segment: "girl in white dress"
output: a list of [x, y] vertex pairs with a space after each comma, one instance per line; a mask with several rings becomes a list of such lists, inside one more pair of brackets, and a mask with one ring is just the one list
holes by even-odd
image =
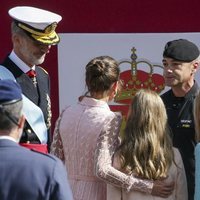
[[[149, 90], [139, 90], [133, 98], [133, 100], [129, 112], [127, 123], [122, 141], [114, 156], [113, 166], [117, 169], [127, 174], [144, 179], [155, 180], [161, 180], [166, 178], [170, 181], [175, 181], [175, 188], [173, 194], [165, 199], [176, 200], [187, 200], [187, 183], [183, 163], [178, 149], [173, 148], [167, 123], [167, 116], [164, 104], [163, 104], [162, 100], [158, 94]], [[165, 198], [155, 197], [150, 194], [147, 194], [135, 191], [127, 192], [122, 189], [108, 185], [107, 196], [107, 200], [140, 200], [163, 199]]]

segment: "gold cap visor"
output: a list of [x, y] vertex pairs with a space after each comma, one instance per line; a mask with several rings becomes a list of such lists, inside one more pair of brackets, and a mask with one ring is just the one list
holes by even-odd
[[20, 22], [16, 22], [18, 27], [19, 27], [24, 30], [27, 34], [35, 40], [39, 42], [40, 43], [48, 45], [53, 45], [59, 43], [60, 39], [58, 35], [55, 31], [56, 27], [57, 27], [57, 23], [55, 22], [47, 26], [44, 30], [40, 30], [32, 27], [26, 24]]
[[60, 39], [56, 32], [52, 32], [51, 34], [44, 36], [42, 36], [31, 34], [30, 35], [32, 38], [40, 43], [48, 45], [54, 45], [58, 43], [59, 43]]

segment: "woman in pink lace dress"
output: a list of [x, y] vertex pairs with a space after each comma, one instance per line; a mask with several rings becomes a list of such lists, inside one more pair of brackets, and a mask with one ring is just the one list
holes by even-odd
[[[172, 147], [172, 143], [167, 124], [167, 114], [162, 100], [158, 94], [149, 90], [140, 90], [135, 95], [131, 104], [128, 118], [122, 142], [114, 155], [113, 167], [127, 174], [146, 179], [154, 180], [166, 178], [171, 181], [175, 181], [175, 188], [173, 193], [166, 200], [188, 200], [186, 176], [184, 168], [180, 153], [179, 153], [178, 149]], [[150, 194], [146, 194], [136, 191], [126, 192], [122, 189], [108, 185], [107, 196], [107, 200], [153, 200], [164, 199], [159, 197], [155, 197]]]
[[[88, 91], [84, 96], [80, 98], [78, 103], [75, 105], [67, 107], [61, 114], [57, 121], [53, 137], [53, 140], [51, 148], [51, 153], [57, 156], [64, 162], [67, 169], [73, 194], [75, 200], [106, 200], [106, 183], [95, 176], [94, 167], [95, 166], [94, 155], [96, 147], [97, 137], [102, 133], [108, 133], [112, 138], [105, 137], [112, 148], [115, 148], [121, 123], [121, 115], [111, 111], [107, 103], [114, 98], [119, 87], [119, 77], [120, 71], [117, 62], [112, 58], [108, 56], [101, 56], [93, 59], [86, 65], [86, 83]], [[151, 192], [153, 186], [153, 182], [136, 179], [125, 174], [119, 171], [115, 170], [109, 180], [110, 182], [126, 189], [137, 188], [142, 191], [147, 192]], [[161, 188], [158, 195], [166, 194], [170, 193], [172, 186], [163, 187], [158, 184], [158, 188]], [[111, 163], [111, 154], [107, 161], [107, 162]]]

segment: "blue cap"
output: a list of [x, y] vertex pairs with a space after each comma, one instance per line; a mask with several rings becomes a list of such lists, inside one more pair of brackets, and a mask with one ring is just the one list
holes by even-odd
[[12, 103], [14, 102], [22, 99], [22, 93], [20, 85], [16, 82], [12, 80], [8, 80], [9, 79], [5, 80], [0, 80], [0, 104], [7, 104]]

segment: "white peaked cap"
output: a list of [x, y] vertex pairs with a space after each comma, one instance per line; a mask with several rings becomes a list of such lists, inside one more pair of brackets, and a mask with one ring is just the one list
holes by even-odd
[[11, 8], [8, 12], [10, 16], [14, 19], [18, 27], [19, 27], [26, 31], [31, 37], [39, 42], [46, 44], [55, 44], [59, 42], [59, 38], [55, 31], [57, 24], [61, 21], [62, 17], [59, 15], [55, 13], [45, 10], [38, 8], [27, 6], [16, 6], [18, 7]]

